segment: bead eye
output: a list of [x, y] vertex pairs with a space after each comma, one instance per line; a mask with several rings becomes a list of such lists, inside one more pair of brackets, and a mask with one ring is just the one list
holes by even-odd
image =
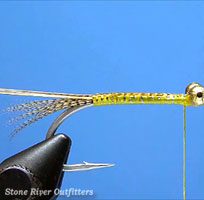
[[204, 97], [203, 96], [202, 92], [198, 92], [197, 95], [198, 98]]

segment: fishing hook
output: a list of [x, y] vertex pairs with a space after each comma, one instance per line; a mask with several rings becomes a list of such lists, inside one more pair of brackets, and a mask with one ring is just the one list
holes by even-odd
[[[84, 108], [89, 107], [92, 105], [79, 105], [72, 107], [68, 109], [67, 109], [63, 112], [53, 121], [48, 130], [46, 135], [46, 139], [48, 139], [52, 137], [55, 133], [58, 128], [65, 120], [66, 119], [71, 115], [76, 112]], [[101, 168], [114, 166], [114, 164], [108, 163], [90, 163], [85, 161], [84, 160], [82, 164], [68, 164], [70, 165], [64, 164], [63, 167], [63, 171], [77, 171], [88, 170]]]

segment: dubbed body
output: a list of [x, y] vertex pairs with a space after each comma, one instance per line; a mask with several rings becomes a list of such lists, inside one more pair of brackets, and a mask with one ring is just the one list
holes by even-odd
[[187, 105], [191, 105], [190, 96], [187, 94], [182, 94], [162, 93], [137, 93], [134, 92], [130, 93], [101, 93], [93, 95], [93, 105], [98, 105], [117, 104], [176, 104]]

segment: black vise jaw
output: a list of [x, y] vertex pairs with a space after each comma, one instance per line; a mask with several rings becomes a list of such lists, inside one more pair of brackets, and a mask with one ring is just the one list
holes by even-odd
[[57, 198], [56, 189], [60, 188], [63, 176], [63, 166], [67, 161], [71, 145], [71, 139], [67, 136], [63, 134], [56, 134], [50, 138], [39, 143], [21, 152], [16, 154], [0, 163], [0, 200], [48, 200]]

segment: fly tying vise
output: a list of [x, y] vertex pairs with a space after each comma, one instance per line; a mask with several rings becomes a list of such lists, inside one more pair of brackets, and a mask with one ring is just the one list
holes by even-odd
[[[7, 108], [7, 111], [21, 111], [23, 113], [11, 119], [10, 121], [13, 122], [29, 118], [26, 120], [12, 132], [12, 137], [14, 135], [25, 127], [42, 118], [50, 114], [63, 109], [67, 109], [57, 117], [51, 125], [47, 133], [46, 138], [47, 139], [53, 136], [59, 125], [69, 116], [75, 112], [81, 109], [91, 106], [107, 105], [120, 104], [176, 104], [184, 106], [184, 124], [183, 157], [183, 197], [185, 200], [185, 107], [190, 105], [197, 106], [204, 104], [204, 87], [198, 83], [194, 82], [186, 86], [185, 94], [180, 93], [155, 93], [133, 92], [114, 92], [108, 93], [86, 94], [71, 94], [65, 93], [45, 92], [39, 91], [21, 90], [0, 88], [0, 94], [17, 95], [45, 97], [50, 97], [55, 99], [46, 100], [32, 101], [27, 103], [19, 104]], [[99, 167], [112, 166], [111, 164], [95, 163], [89, 163], [85, 162], [82, 164], [69, 165], [64, 165], [64, 170], [70, 171], [75, 170], [83, 170], [95, 168]]]

